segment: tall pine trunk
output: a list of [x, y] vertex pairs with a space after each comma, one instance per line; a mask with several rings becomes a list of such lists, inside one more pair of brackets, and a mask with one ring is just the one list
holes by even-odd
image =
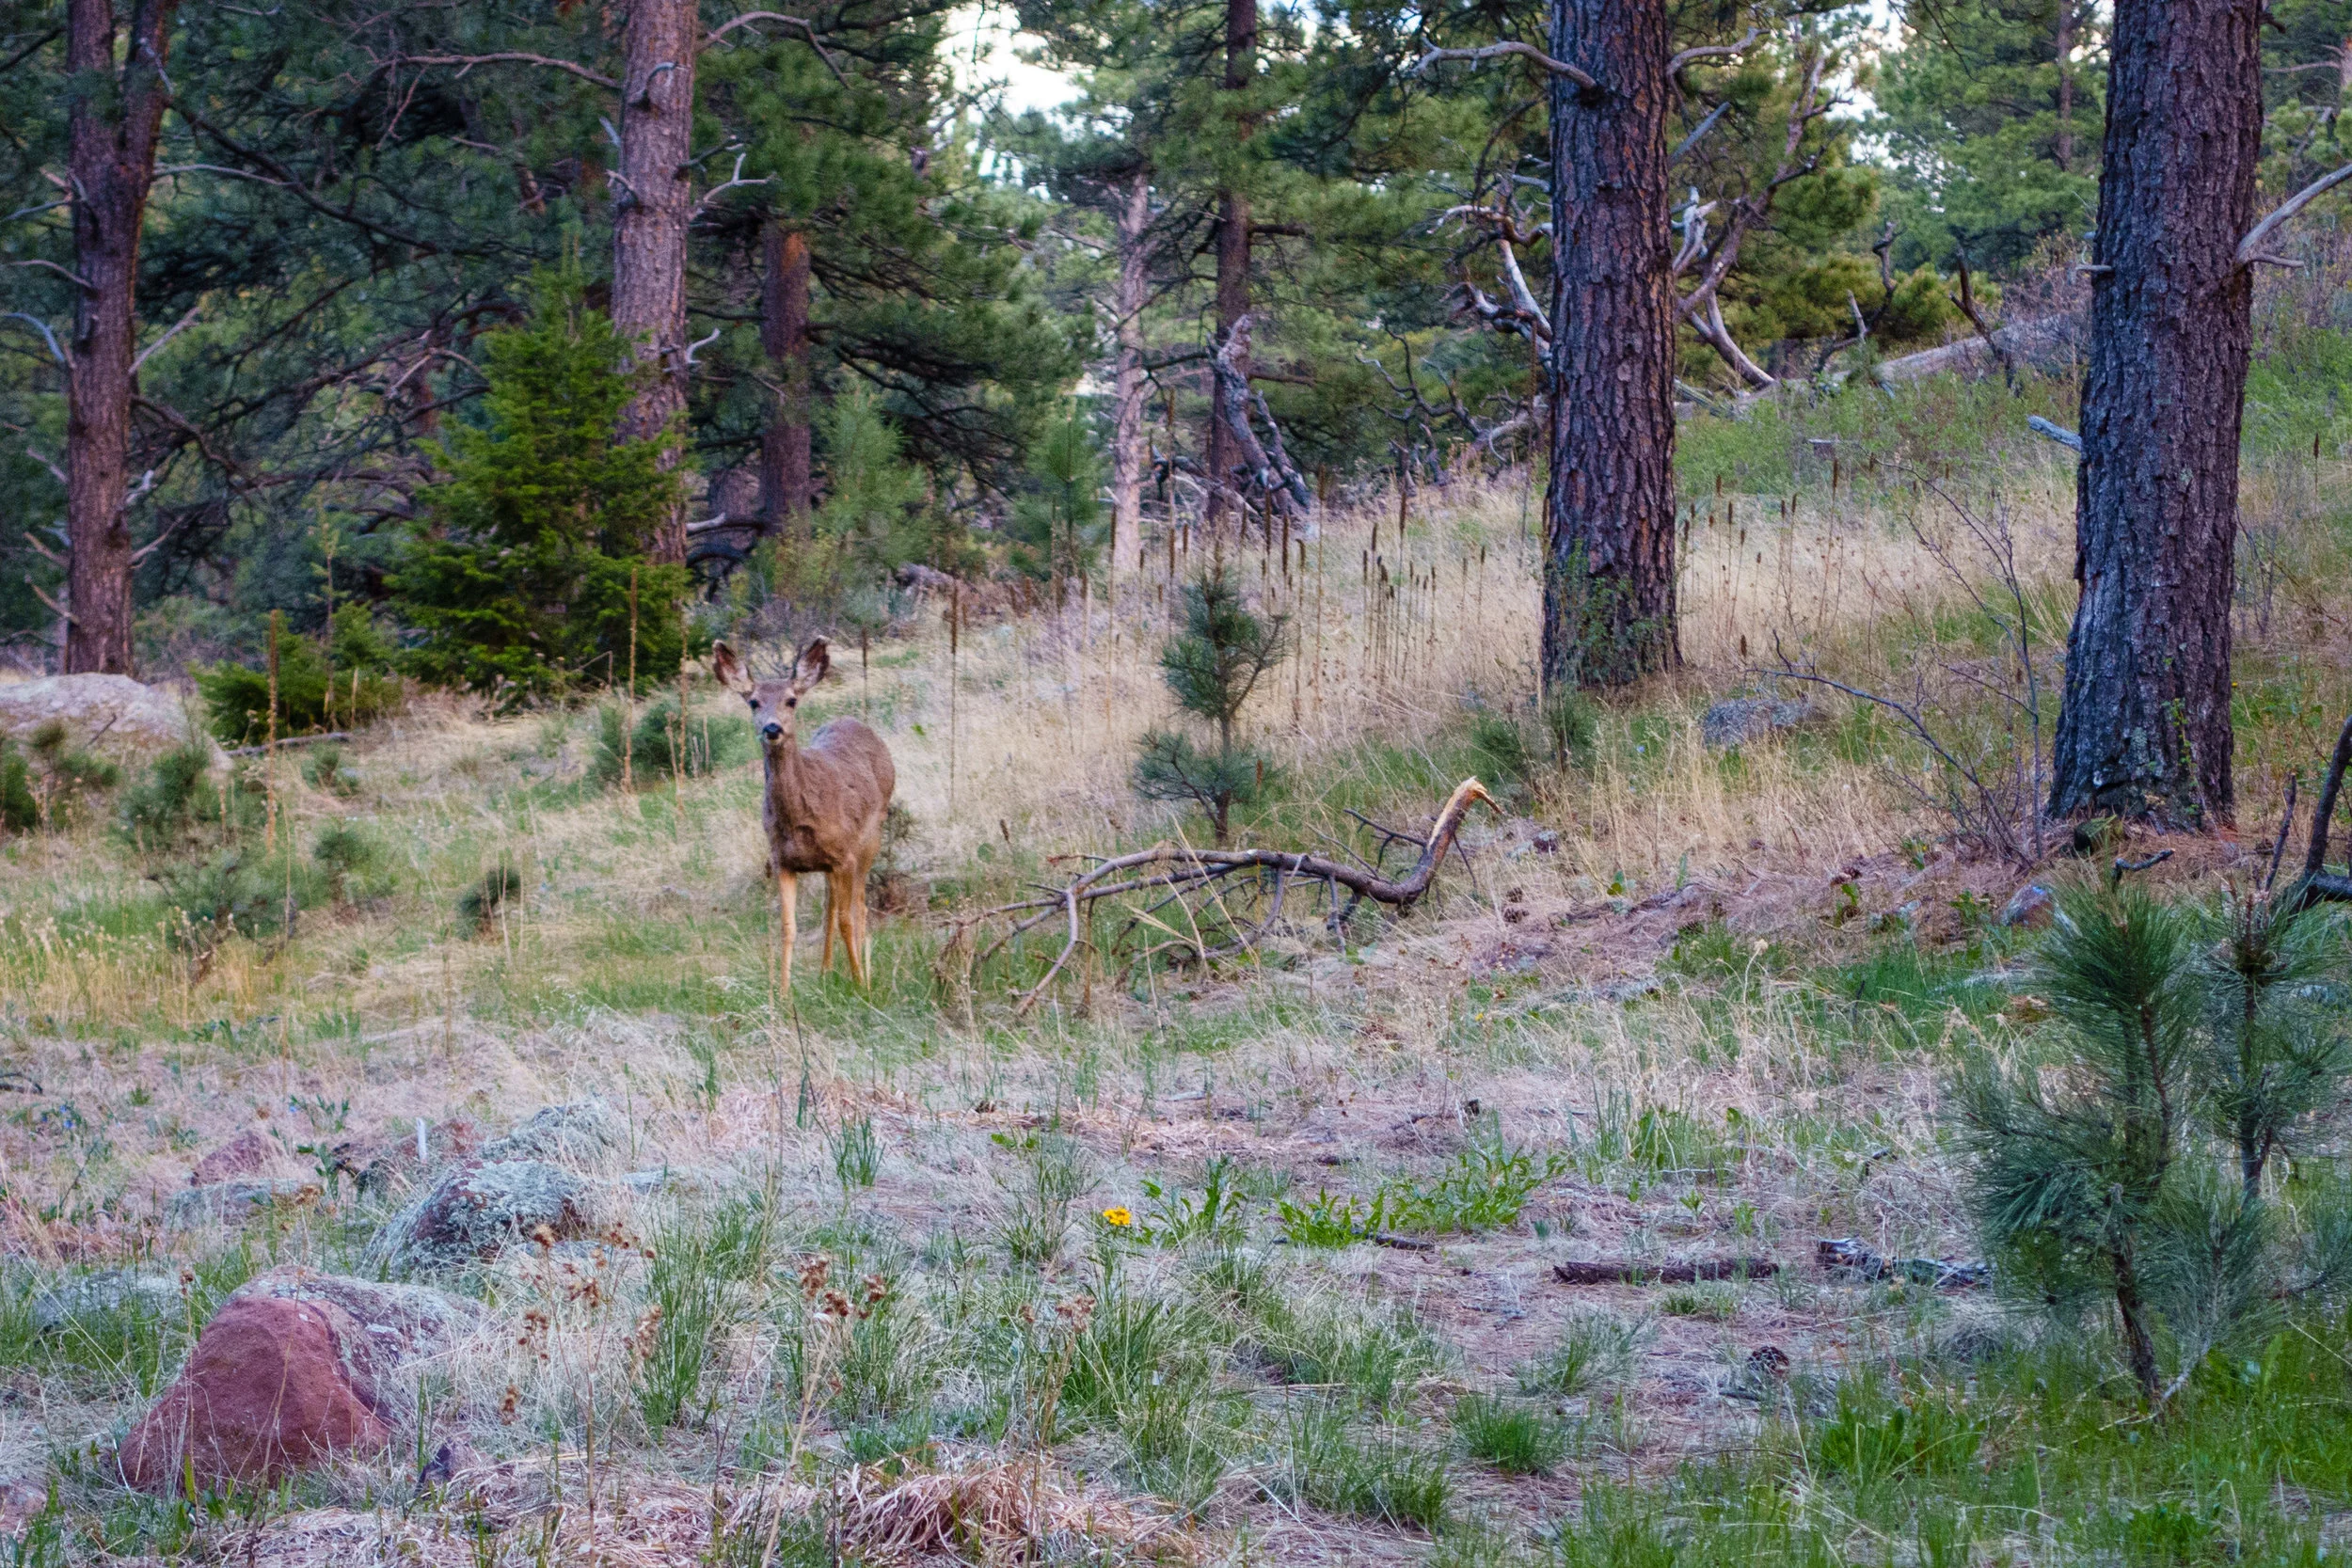
[[2112, 31], [2078, 488], [2076, 577], [2082, 592], [2068, 647], [2049, 810], [2058, 816], [2090, 811], [2211, 825], [2232, 818], [2231, 618], [2242, 401], [2250, 348], [2250, 279], [2235, 250], [2251, 224], [2261, 136], [2260, 0], [2118, 0]]
[[[694, 0], [634, 0], [626, 27], [612, 318], [634, 346], [640, 361], [657, 369], [622, 414], [619, 435], [628, 441], [660, 437], [683, 412], [686, 399], [686, 261], [691, 186], [688, 168], [700, 22]], [[659, 562], [683, 562], [687, 553], [683, 506], [674, 506], [660, 526], [649, 554]]]
[[765, 231], [761, 339], [778, 389], [771, 420], [763, 435], [761, 461], [761, 502], [765, 532], [798, 537], [804, 533], [812, 502], [811, 451], [812, 384], [808, 335], [811, 263], [805, 234], [771, 222]]
[[[1247, 194], [1229, 185], [1220, 191], [1216, 239], [1216, 304], [1218, 341], [1222, 346], [1250, 307], [1250, 209]], [[1232, 469], [1240, 460], [1241, 443], [1227, 420], [1226, 400], [1212, 393], [1208, 465], [1210, 472], [1209, 520], [1212, 531], [1243, 513], [1232, 491]], [[1223, 87], [1228, 95], [1248, 93], [1254, 86], [1254, 57], [1259, 26], [1257, 0], [1227, 0]], [[1237, 141], [1247, 141], [1255, 124], [1246, 108], [1232, 114], [1232, 134]], [[1234, 366], [1246, 379], [1249, 368], [1246, 354], [1235, 356]]]
[[74, 263], [79, 281], [68, 373], [67, 488], [69, 555], [65, 672], [133, 674], [133, 554], [127, 513], [139, 246], [167, 87], [164, 74], [165, 35], [176, 0], [135, 0], [128, 20], [123, 59], [116, 62], [118, 21], [113, 0], [71, 0], [68, 17], [68, 69], [83, 81], [106, 84], [69, 94], [69, 154]]
[[1553, 269], [1550, 436], [1541, 658], [1548, 687], [1624, 685], [1645, 673], [1678, 665], [1673, 469], [1674, 293], [1670, 276], [1667, 134], [1669, 46], [1664, 0], [1553, 0], [1550, 48], [1554, 56], [1588, 71], [1598, 86], [1588, 88], [1559, 73], [1550, 78]]
[[1141, 494], [1147, 465], [1143, 433], [1144, 374], [1142, 313], [1150, 293], [1147, 237], [1151, 219], [1149, 170], [1140, 167], [1131, 173], [1117, 219], [1119, 271], [1113, 298], [1116, 325], [1112, 451], [1112, 532], [1109, 574], [1114, 586], [1122, 571], [1136, 566], [1141, 536]]

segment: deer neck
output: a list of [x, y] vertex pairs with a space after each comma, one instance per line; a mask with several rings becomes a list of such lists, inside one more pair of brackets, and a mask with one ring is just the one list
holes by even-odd
[[765, 749], [769, 792], [780, 822], [791, 825], [810, 820], [803, 800], [804, 768], [796, 737], [781, 737], [767, 743]]

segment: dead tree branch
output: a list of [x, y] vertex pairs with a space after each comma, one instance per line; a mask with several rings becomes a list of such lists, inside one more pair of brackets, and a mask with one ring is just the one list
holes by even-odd
[[[1037, 1005], [1084, 945], [1093, 907], [1104, 899], [1140, 893], [1176, 896], [1194, 891], [1215, 891], [1236, 875], [1254, 872], [1273, 878], [1267, 911], [1261, 920], [1213, 948], [1194, 927], [1190, 936], [1164, 945], [1177, 947], [1186, 961], [1202, 962], [1245, 952], [1265, 938], [1281, 916], [1285, 893], [1292, 882], [1321, 883], [1335, 894], [1343, 888], [1357, 904], [1367, 899], [1403, 911], [1425, 895], [1465, 816], [1473, 804], [1494, 802], [1473, 777], [1457, 785], [1441, 809], [1413, 869], [1402, 878], [1311, 853], [1253, 847], [1210, 848], [1163, 844], [1134, 853], [1100, 859], [1066, 885], [1038, 897], [997, 906], [959, 923], [956, 940], [980, 923], [1009, 919], [1012, 923], [973, 960], [982, 964], [1029, 929], [1058, 921], [1065, 927], [1064, 940], [1050, 966], [1035, 985], [1018, 993], [1015, 1016], [1025, 1015]], [[1130, 929], [1152, 914], [1148, 909], [1130, 921]]]

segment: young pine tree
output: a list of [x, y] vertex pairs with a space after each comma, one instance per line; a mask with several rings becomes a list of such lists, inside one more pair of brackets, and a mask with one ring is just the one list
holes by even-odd
[[1137, 793], [1148, 800], [1194, 801], [1209, 816], [1216, 844], [1226, 844], [1232, 807], [1247, 803], [1262, 790], [1268, 765], [1261, 753], [1236, 741], [1235, 723], [1260, 679], [1285, 656], [1288, 644], [1287, 617], [1251, 612], [1239, 589], [1219, 571], [1184, 589], [1185, 628], [1167, 644], [1160, 658], [1163, 675], [1182, 709], [1215, 727], [1215, 750], [1204, 750], [1181, 732], [1155, 727], [1143, 737], [1134, 777]]
[[689, 587], [683, 565], [651, 563], [645, 554], [675, 497], [677, 482], [659, 463], [662, 441], [616, 442], [612, 431], [637, 381], [626, 346], [605, 315], [586, 308], [577, 274], [543, 274], [533, 280], [534, 312], [527, 323], [490, 334], [485, 344], [485, 421], [456, 431], [448, 451], [450, 476], [422, 493], [423, 515], [391, 581], [398, 610], [423, 637], [403, 658], [408, 672], [430, 683], [500, 692], [513, 699], [559, 694], [583, 682], [612, 684], [634, 666], [641, 687], [673, 680], [683, 654], [677, 606]]

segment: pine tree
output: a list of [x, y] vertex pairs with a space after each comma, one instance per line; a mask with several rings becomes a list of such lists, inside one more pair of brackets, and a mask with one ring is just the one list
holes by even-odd
[[1144, 736], [1135, 772], [1136, 793], [1149, 800], [1194, 801], [1209, 816], [1216, 843], [1227, 843], [1232, 807], [1249, 802], [1262, 789], [1269, 768], [1263, 754], [1237, 742], [1236, 722], [1260, 679], [1287, 654], [1289, 630], [1286, 617], [1251, 612], [1239, 588], [1219, 570], [1184, 589], [1185, 628], [1162, 649], [1161, 671], [1181, 709], [1215, 726], [1215, 750], [1203, 750], [1183, 733], [1155, 727]]
[[398, 609], [424, 636], [403, 660], [409, 673], [432, 683], [498, 692], [511, 701], [560, 694], [586, 681], [611, 685], [634, 666], [641, 686], [672, 679], [683, 654], [677, 608], [687, 590], [685, 567], [650, 562], [648, 552], [675, 498], [675, 482], [661, 464], [661, 441], [619, 442], [613, 424], [636, 388], [628, 345], [601, 312], [586, 309], [577, 275], [544, 274], [534, 281], [535, 306], [530, 322], [491, 334], [483, 345], [487, 384], [482, 425], [458, 427], [448, 448], [449, 477], [422, 493], [423, 513], [391, 582]]
[[1947, 267], [1963, 251], [1972, 265], [1994, 269], [2024, 261], [2053, 236], [2078, 236], [2091, 227], [2096, 206], [2105, 71], [2102, 10], [2076, 0], [1914, 0], [1905, 9], [1903, 41], [1883, 60], [1874, 95], [1881, 112], [1873, 128], [1885, 138], [1889, 155], [1888, 214], [1897, 224], [1899, 258], [1907, 265], [1925, 261]]

